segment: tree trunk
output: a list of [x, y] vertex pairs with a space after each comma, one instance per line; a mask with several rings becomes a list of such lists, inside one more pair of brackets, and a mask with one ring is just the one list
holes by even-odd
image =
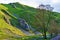
[[44, 39], [48, 38], [46, 36], [46, 32], [45, 21], [45, 15], [44, 14], [45, 10], [42, 10], [43, 14], [43, 22], [42, 20], [43, 24], [43, 27]]
[[47, 39], [46, 34], [46, 28], [44, 26], [44, 39]]

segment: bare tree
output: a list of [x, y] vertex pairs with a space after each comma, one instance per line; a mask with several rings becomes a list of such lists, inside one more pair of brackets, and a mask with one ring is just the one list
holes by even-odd
[[53, 18], [50, 22], [50, 25], [48, 26], [50, 26], [48, 31], [51, 35], [51, 39], [52, 37], [52, 35], [55, 34], [55, 37], [58, 33], [58, 29], [59, 31], [58, 26], [55, 20]]

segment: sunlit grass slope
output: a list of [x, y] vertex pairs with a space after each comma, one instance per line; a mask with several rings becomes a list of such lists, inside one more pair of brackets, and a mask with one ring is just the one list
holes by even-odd
[[[43, 13], [43, 11], [42, 10], [38, 11], [38, 9], [35, 9], [35, 8], [24, 5], [17, 3], [11, 3], [14, 5], [8, 4], [4, 4], [0, 5], [0, 26], [1, 34], [4, 33], [3, 35], [7, 35], [7, 34], [11, 36], [12, 35], [18, 35], [25, 36], [25, 34], [21, 31], [23, 30], [18, 29], [17, 26], [21, 27], [21, 26], [16, 19], [22, 18], [23, 19], [33, 28], [37, 31], [38, 31], [42, 32], [40, 31], [44, 29], [40, 28], [42, 27], [42, 23], [40, 18], [43, 18], [41, 16], [43, 15], [39, 15]], [[44, 13], [45, 13], [45, 17], [46, 19], [45, 20], [47, 23], [48, 19], [49, 16], [47, 16], [48, 14], [53, 13], [52, 16], [56, 18], [55, 19], [57, 18], [58, 20], [60, 16], [58, 16], [58, 13], [56, 16], [56, 12], [50, 12], [45, 10]], [[8, 20], [9, 18], [9, 23], [10, 21], [12, 25], [11, 25], [7, 23], [6, 22], [4, 19], [5, 16]], [[6, 11], [7, 12], [8, 12], [9, 15], [6, 15], [6, 13], [5, 14], [2, 10], [1, 12], [2, 9]], [[39, 12], [40, 12], [40, 13], [39, 14]], [[33, 30], [32, 29], [32, 31], [33, 31]]]
[[10, 18], [11, 20], [11, 17], [6, 15], [6, 14], [1, 11], [1, 9], [7, 10], [9, 9], [3, 6], [4, 5], [0, 5], [0, 39], [10, 38], [8, 37], [13, 36], [13, 37], [18, 36], [26, 36], [22, 31], [17, 28], [12, 26], [13, 25], [10, 25], [7, 23], [6, 22], [4, 19], [5, 16], [8, 20]]
[[[37, 25], [33, 24], [40, 21], [37, 19], [36, 19], [35, 15], [37, 14], [37, 10], [34, 8], [23, 5], [18, 3], [14, 3], [14, 5], [17, 7], [15, 8], [10, 4], [2, 4], [5, 6], [10, 9], [8, 9], [9, 13], [10, 11], [12, 15], [18, 18], [20, 18], [25, 19], [27, 23], [31, 26], [35, 28]], [[15, 22], [17, 21], [12, 21]], [[13, 22], [12, 24], [14, 25]]]
[[[48, 22], [51, 22], [51, 20], [55, 20], [55, 21], [58, 25], [57, 27], [59, 28], [60, 31], [60, 13], [57, 12], [49, 11], [48, 10], [40, 10], [41, 9], [33, 8], [33, 7], [31, 7], [18, 3], [17, 1], [16, 3], [9, 3], [9, 4], [0, 4], [0, 40], [9, 40], [10, 39], [10, 40], [35, 40], [36, 37], [36, 40], [40, 40], [40, 37], [42, 37], [44, 31], [44, 25], [46, 27], [46, 30], [47, 32], [45, 33], [50, 34], [51, 32], [49, 30], [52, 29], [53, 25], [52, 26], [50, 26], [52, 24]], [[24, 26], [21, 25], [21, 22], [19, 20], [21, 18], [21, 19], [24, 19], [28, 25], [31, 26], [29, 27], [29, 30], [26, 30], [26, 28], [23, 28]], [[39, 38], [38, 35], [36, 35], [36, 31], [38, 33], [39, 32], [39, 33], [43, 33], [39, 35]], [[29, 34], [34, 34], [29, 36]], [[44, 40], [43, 38], [42, 40]], [[26, 35], [26, 34], [28, 34]], [[23, 36], [21, 37], [21, 36]], [[59, 26], [59, 27], [58, 27]], [[53, 30], [52, 30], [53, 31]], [[55, 31], [54, 32], [55, 32]], [[35, 35], [34, 35], [35, 34]], [[41, 36], [40, 36], [41, 35]], [[11, 39], [10, 38], [11, 38]], [[48, 40], [49, 40], [49, 39]]]
[[[45, 18], [46, 24], [47, 22], [49, 18], [50, 17], [46, 15], [49, 15], [51, 12], [53, 17], [54, 16], [56, 20], [56, 18], [57, 16], [53, 14], [56, 14], [56, 12], [52, 12], [48, 11], [44, 10], [46, 11], [40, 11], [42, 10], [38, 11], [39, 10], [32, 7], [27, 6], [22, 4], [17, 3], [13, 3], [11, 4], [2, 4], [9, 9], [6, 11], [9, 11], [11, 14], [12, 15], [16, 17], [16, 18], [20, 18], [25, 19], [28, 24], [36, 30], [39, 31], [41, 31], [42, 23], [40, 18], [43, 18], [39, 16], [42, 16], [42, 13], [44, 13], [45, 15], [46, 20]], [[20, 26], [16, 20], [12, 18], [11, 21], [14, 26], [18, 26], [16, 25]], [[12, 4], [13, 4], [13, 5], [12, 6]], [[39, 14], [39, 12], [40, 12], [40, 13]], [[14, 22], [14, 20], [15, 20], [15, 21]]]

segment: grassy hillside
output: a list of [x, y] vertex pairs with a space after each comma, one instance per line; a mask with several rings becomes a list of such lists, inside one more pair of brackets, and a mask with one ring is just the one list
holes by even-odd
[[[8, 8], [2, 5], [0, 5], [0, 38], [1, 40], [4, 39], [12, 37], [13, 37], [17, 36], [15, 37], [21, 36], [25, 36], [25, 35], [22, 31], [15, 27], [14, 27], [6, 22], [7, 18], [8, 20], [12, 18], [11, 17], [2, 12], [1, 9], [8, 10]], [[4, 18], [5, 16], [6, 20]]]
[[[49, 16], [50, 15], [51, 15], [50, 18], [56, 20], [57, 23], [60, 23], [59, 19], [60, 21], [60, 14], [56, 12], [52, 12], [44, 10], [35, 9], [35, 8], [24, 5], [17, 3], [11, 3], [9, 4], [0, 4], [0, 33], [1, 37], [0, 38], [3, 39], [9, 38], [10, 37], [14, 37], [12, 38], [17, 37], [24, 36], [29, 36], [23, 31], [29, 32], [27, 33], [35, 34], [36, 30], [37, 32], [41, 32], [42, 34], [43, 30], [43, 23], [41, 22], [46, 22], [44, 23], [48, 24]], [[24, 26], [21, 25], [19, 21], [20, 18], [24, 19], [29, 26], [32, 26], [30, 27], [29, 27], [28, 31], [25, 27], [24, 29]], [[44, 12], [44, 19], [43, 17], [42, 13], [43, 14]], [[48, 28], [50, 28], [46, 26], [48, 25], [44, 25]], [[32, 28], [34, 29], [31, 29]], [[4, 38], [2, 38], [2, 37], [3, 37]], [[14, 39], [12, 39], [12, 40], [13, 40]]]
[[[15, 9], [11, 4], [7, 4], [3, 5], [10, 9], [7, 10], [13, 15], [18, 18], [20, 18], [25, 19], [28, 24], [34, 27], [37, 27], [33, 24], [35, 23], [37, 19], [35, 19], [35, 15], [37, 14], [37, 10], [31, 7], [30, 7], [23, 5], [22, 5], [18, 3], [14, 3], [14, 4], [16, 7]], [[14, 22], [16, 22], [15, 20]], [[39, 21], [38, 20], [38, 22], [39, 22]], [[13, 23], [13, 25], [14, 25], [14, 24]]]
[[[40, 18], [42, 18], [42, 17], [40, 17], [40, 14], [42, 14], [44, 12], [45, 13], [45, 17], [46, 19], [44, 19], [47, 22], [49, 18], [49, 16], [47, 15], [52, 14], [52, 17], [55, 19], [56, 19], [56, 15], [53, 15], [57, 13], [58, 16], [58, 13], [57, 12], [49, 12], [49, 11], [45, 11], [46, 10], [42, 11], [42, 10], [38, 11], [39, 10], [28, 6], [17, 3], [10, 3], [10, 4], [2, 4], [9, 9], [7, 11], [10, 12], [10, 15], [12, 17], [13, 16], [13, 18], [10, 20], [13, 26], [16, 26], [17, 27], [17, 26], [22, 26], [17, 22], [17, 20], [15, 20], [15, 19], [18, 19], [21, 18], [24, 19], [31, 26], [36, 29], [35, 30], [38, 30], [42, 28], [39, 28], [40, 27], [42, 26], [41, 19]], [[39, 13], [39, 12], [41, 12]], [[14, 18], [16, 18], [14, 19]], [[15, 22], [13, 23], [13, 22]], [[55, 17], [55, 18], [54, 17]], [[14, 20], [15, 20], [15, 21]], [[39, 29], [38, 28], [39, 28]]]

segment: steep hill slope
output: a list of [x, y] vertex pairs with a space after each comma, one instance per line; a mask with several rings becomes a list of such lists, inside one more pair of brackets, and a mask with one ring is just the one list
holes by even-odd
[[[31, 26], [32, 26], [35, 20], [36, 23], [36, 19], [34, 19], [35, 17], [33, 16], [37, 14], [36, 10], [37, 12], [37, 10], [31, 7], [30, 7], [23, 5], [22, 5], [18, 3], [13, 3], [12, 2], [13, 6], [10, 4], [3, 5], [10, 9], [7, 10], [10, 11], [12, 15], [13, 15], [18, 18], [22, 18], [22, 19], [26, 20], [27, 23]], [[17, 8], [14, 8], [14, 4], [15, 6]], [[14, 20], [14, 22], [15, 22], [15, 21]], [[14, 24], [13, 23], [13, 25], [14, 25]], [[17, 24], [16, 23], [16, 25], [17, 25]]]
[[[36, 9], [28, 6], [17, 3], [11, 3], [9, 4], [0, 4], [0, 28], [1, 32], [0, 30], [1, 37], [0, 38], [2, 37], [6, 38], [14, 36], [13, 37], [17, 36], [15, 37], [25, 36], [37, 34], [40, 34], [40, 31], [42, 34], [43, 30], [43, 26], [42, 23], [43, 25], [42, 21], [43, 21], [47, 24], [48, 24], [49, 17], [50, 13], [52, 18], [50, 19], [54, 18], [53, 19], [60, 23], [59, 19], [60, 21], [60, 14], [59, 14], [56, 12], [51, 12], [49, 11]], [[43, 17], [42, 13], [43, 14], [44, 12], [44, 19]], [[46, 26], [48, 25], [46, 25], [44, 25]], [[49, 27], [47, 27], [47, 28], [48, 28]]]
[[[9, 4], [1, 4], [8, 8], [8, 10], [6, 11], [10, 12], [9, 15], [14, 18], [10, 19], [12, 25], [18, 28], [22, 28], [26, 30], [27, 29], [23, 26], [20, 26], [22, 25], [18, 22], [20, 22], [19, 19], [23, 20], [21, 19], [25, 20], [30, 27], [29, 29], [30, 31], [33, 30], [33, 32], [38, 30], [39, 31], [40, 30], [41, 32], [42, 24], [41, 19], [39, 19], [43, 17], [40, 17], [40, 14], [46, 13], [44, 14], [46, 19], [44, 19], [46, 22], [46, 24], [49, 18], [49, 16], [47, 15], [52, 14], [52, 17], [56, 17], [54, 18], [55, 20], [57, 16], [53, 14], [56, 14], [56, 12], [44, 11], [46, 10], [42, 11], [43, 10], [37, 11], [40, 9], [37, 9], [24, 5], [17, 3], [11, 3]], [[3, 10], [2, 9], [2, 11], [3, 11]], [[39, 12], [40, 12], [40, 13], [39, 14]], [[58, 16], [58, 13], [57, 14]], [[17, 19], [17, 20], [16, 21], [16, 19]], [[31, 29], [31, 27], [32, 27], [32, 28]]]
[[[9, 9], [0, 4], [0, 39], [10, 38], [8, 37], [12, 36], [10, 37], [14, 37], [17, 36], [15, 37], [20, 36], [25, 36], [25, 35], [22, 31], [15, 27], [13, 27], [10, 23], [9, 25], [10, 21], [8, 20], [12, 18], [1, 11], [2, 9], [6, 10]], [[4, 38], [2, 38], [2, 37], [3, 37]]]

